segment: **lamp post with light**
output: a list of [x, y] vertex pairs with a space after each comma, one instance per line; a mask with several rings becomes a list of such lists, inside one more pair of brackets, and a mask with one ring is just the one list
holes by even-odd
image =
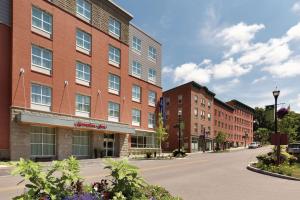
[[273, 91], [273, 95], [275, 99], [275, 104], [274, 108], [275, 114], [275, 125], [274, 130], [275, 128], [275, 134], [277, 134], [277, 138], [276, 142], [277, 148], [277, 163], [279, 166], [280, 160], [280, 142], [279, 138], [280, 136], [278, 132], [277, 131], [277, 100], [280, 94], [280, 92], [277, 88]]
[[182, 124], [181, 126], [182, 122], [182, 110], [178, 110], [178, 127], [179, 131], [178, 136], [179, 134], [178, 139], [178, 151], [181, 152], [181, 134]]

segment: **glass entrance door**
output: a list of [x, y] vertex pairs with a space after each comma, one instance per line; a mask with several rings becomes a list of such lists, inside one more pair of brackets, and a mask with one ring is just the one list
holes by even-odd
[[104, 141], [103, 145], [104, 149], [104, 156], [106, 157], [110, 157], [114, 156], [114, 152], [115, 140], [114, 134], [104, 134]]

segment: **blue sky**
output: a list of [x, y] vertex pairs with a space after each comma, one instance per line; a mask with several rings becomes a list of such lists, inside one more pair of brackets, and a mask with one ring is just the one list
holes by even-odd
[[273, 103], [272, 91], [277, 86], [282, 91], [278, 101], [291, 106], [292, 110], [300, 112], [300, 1], [292, 0], [211, 0], [207, 1], [199, 0], [116, 0], [114, 1], [134, 15], [132, 22], [157, 39], [162, 45], [163, 58], [162, 62], [163, 74], [163, 91], [192, 80], [206, 86], [217, 94], [217, 97], [223, 100], [237, 99], [254, 107], [268, 105]]

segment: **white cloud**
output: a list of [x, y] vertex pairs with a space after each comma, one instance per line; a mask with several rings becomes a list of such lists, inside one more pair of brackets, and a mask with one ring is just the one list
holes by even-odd
[[236, 78], [232, 80], [227, 82], [228, 83], [220, 84], [222, 85], [217, 85], [213, 86], [213, 89], [215, 93], [220, 94], [227, 92], [233, 89], [236, 85], [240, 83], [240, 80], [237, 78]]
[[299, 13], [300, 11], [300, 2], [295, 2], [292, 7], [291, 10], [295, 13]]
[[288, 30], [286, 36], [287, 34], [287, 39], [290, 40], [299, 40], [300, 38], [300, 23], [296, 24], [296, 25], [292, 27]]
[[173, 72], [173, 71], [172, 67], [167, 66], [162, 68], [162, 73], [163, 75], [168, 74]]
[[211, 70], [207, 67], [203, 67], [194, 63], [187, 63], [177, 67], [176, 68], [173, 73], [174, 73], [175, 82], [184, 82], [195, 81], [199, 83], [204, 84], [209, 83], [211, 78]]
[[267, 78], [266, 76], [261, 76], [263, 77], [258, 78], [254, 80], [253, 80], [252, 84], [257, 84], [257, 83], [265, 81]]

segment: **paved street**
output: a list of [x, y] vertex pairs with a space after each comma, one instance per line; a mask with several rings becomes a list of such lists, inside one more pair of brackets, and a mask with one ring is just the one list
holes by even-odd
[[[156, 161], [152, 160], [136, 161], [131, 162], [140, 167], [144, 178], [151, 183], [161, 185], [165, 187], [174, 194], [182, 197], [186, 200], [212, 200], [216, 199], [245, 200], [252, 199], [261, 200], [270, 199], [274, 200], [291, 199], [299, 198], [300, 192], [300, 182], [284, 180], [255, 173], [247, 170], [246, 166], [249, 161], [255, 160], [255, 156], [261, 153], [269, 150], [269, 148], [262, 148], [253, 150], [244, 150], [227, 153], [206, 153], [204, 154], [200, 153], [192, 154], [187, 158], [183, 159]], [[7, 176], [5, 177], [0, 177], [0, 194], [1, 200], [9, 199], [18, 193], [23, 192], [23, 186], [15, 186], [20, 179], [16, 177]], [[83, 162], [82, 167], [82, 174], [88, 182], [92, 182], [107, 174], [102, 168], [104, 164], [99, 164], [100, 160], [91, 160], [89, 163]]]

